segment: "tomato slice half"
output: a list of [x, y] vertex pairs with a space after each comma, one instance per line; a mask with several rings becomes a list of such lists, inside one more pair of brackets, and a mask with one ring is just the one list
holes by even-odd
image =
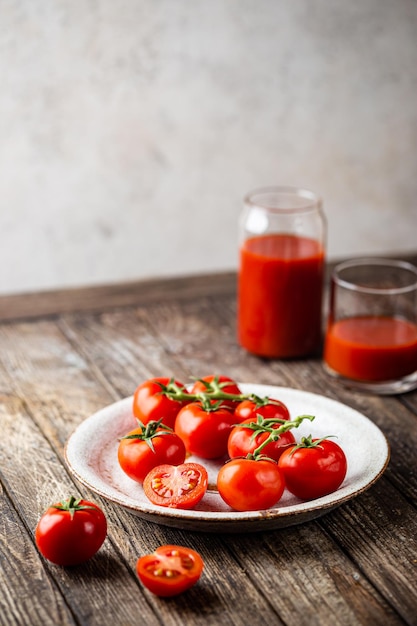
[[175, 545], [165, 545], [156, 549], [154, 553], [143, 556], [138, 559], [136, 566], [137, 575], [146, 588], [156, 595], [163, 597], [167, 597], [176, 595], [188, 589], [196, 583], [200, 577], [203, 570], [204, 564], [200, 555], [195, 551], [189, 548]]
[[185, 463], [177, 466], [166, 464], [157, 466], [150, 471], [145, 478], [143, 485], [144, 492], [148, 499], [154, 504], [166, 507], [185, 509], [193, 508], [203, 497], [207, 491], [208, 483], [208, 477], [207, 470], [201, 465], [197, 463]]

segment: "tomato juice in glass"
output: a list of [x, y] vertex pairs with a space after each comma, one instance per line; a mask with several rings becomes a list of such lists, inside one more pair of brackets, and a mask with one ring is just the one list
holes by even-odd
[[330, 326], [326, 340], [325, 359], [329, 367], [346, 377], [364, 381], [382, 381], [398, 379], [411, 374], [417, 370], [417, 325], [400, 318], [365, 316], [340, 320]]
[[355, 387], [378, 393], [397, 393], [407, 391], [417, 386], [417, 267], [401, 261], [377, 259], [360, 259], [343, 263], [336, 267], [332, 277], [329, 316], [324, 348], [324, 362], [328, 372]]
[[264, 236], [249, 238], [243, 244], [240, 251], [239, 296], [239, 339], [242, 346], [252, 353], [267, 357], [291, 357], [310, 354], [318, 350], [321, 339], [321, 313], [323, 282], [324, 253], [320, 243], [314, 239], [287, 234], [270, 234]]
[[324, 270], [324, 219], [321, 209], [321, 202], [311, 191], [288, 187], [277, 187], [258, 190], [245, 197], [245, 211], [243, 215], [238, 284], [238, 338], [240, 345], [253, 354], [268, 358], [285, 358], [305, 356], [316, 353], [321, 345], [323, 280]]

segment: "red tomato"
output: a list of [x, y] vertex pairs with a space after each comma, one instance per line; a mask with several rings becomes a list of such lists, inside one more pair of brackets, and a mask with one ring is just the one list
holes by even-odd
[[289, 410], [285, 404], [279, 400], [267, 398], [265, 399], [259, 398], [259, 400], [246, 399], [239, 403], [235, 409], [235, 414], [237, 417], [239, 422], [243, 421], [249, 418], [253, 418], [255, 421], [258, 414], [267, 419], [271, 419], [275, 418], [285, 420], [290, 420], [290, 414]]
[[158, 465], [167, 464], [178, 465], [184, 462], [186, 455], [186, 451], [184, 443], [171, 429], [167, 429], [161, 426], [160, 422], [151, 421], [145, 426], [140, 426], [133, 430], [120, 440], [118, 450], [118, 460], [121, 467], [126, 474], [135, 481], [142, 483], [145, 477], [151, 469]]
[[54, 564], [65, 566], [77, 565], [91, 558], [99, 549], [105, 540], [107, 532], [107, 524], [105, 516], [101, 509], [94, 503], [72, 497], [49, 507], [40, 518], [35, 531], [35, 539], [37, 547], [43, 556]]
[[208, 475], [206, 470], [202, 465], [190, 462], [175, 466], [167, 464], [161, 465], [152, 469], [146, 477], [143, 484], [144, 492], [148, 499], [154, 504], [167, 507], [179, 509], [191, 509], [201, 500], [207, 491], [208, 483]]
[[[227, 394], [240, 395], [242, 393], [239, 387], [235, 381], [227, 376], [221, 375], [218, 376], [214, 375], [210, 375], [197, 380], [192, 387], [191, 394], [204, 393], [210, 395], [222, 392]], [[230, 407], [234, 409], [239, 402], [239, 400], [231, 399], [222, 399], [222, 404]]]
[[[173, 428], [176, 416], [179, 411], [187, 402], [187, 397], [188, 393], [183, 383], [177, 381], [169, 378], [153, 378], [142, 383], [135, 389], [133, 400], [133, 415], [144, 424], [162, 419], [164, 425]], [[170, 395], [165, 395], [168, 391]], [[178, 399], [174, 398], [178, 395]]]
[[165, 597], [173, 596], [183, 592], [193, 586], [201, 576], [204, 566], [201, 556], [195, 551], [189, 548], [175, 545], [165, 545], [156, 549], [154, 553], [143, 556], [138, 559], [136, 566], [137, 575], [146, 588], [158, 596]]
[[[245, 457], [249, 454], [253, 454], [257, 448], [269, 437], [270, 432], [262, 429], [260, 425], [258, 429], [254, 428], [246, 428], [245, 424], [255, 425], [253, 418], [248, 418], [240, 424], [234, 427], [231, 432], [228, 439], [228, 454], [230, 458]], [[271, 441], [262, 448], [262, 454], [277, 461], [286, 447], [295, 445], [295, 438], [291, 432], [287, 431], [282, 433], [276, 441]], [[270, 428], [275, 429], [279, 428], [282, 424], [280, 422], [270, 423]]]
[[210, 459], [219, 458], [226, 455], [227, 451], [227, 443], [229, 435], [236, 421], [234, 413], [221, 405], [208, 403], [204, 405], [198, 402], [193, 402], [184, 407], [178, 414], [175, 424], [175, 432], [184, 442], [188, 452], [205, 459]]
[[347, 470], [347, 460], [342, 448], [335, 443], [327, 439], [313, 439], [309, 436], [302, 439], [300, 444], [288, 449], [281, 455], [278, 464], [284, 475], [287, 489], [296, 496], [303, 500], [312, 500], [333, 492], [343, 483]]
[[238, 511], [264, 510], [272, 507], [278, 502], [284, 491], [285, 486], [283, 474], [274, 461], [264, 460], [254, 460], [243, 458], [238, 458], [225, 463], [219, 470], [217, 480], [217, 487], [220, 495], [229, 506]]

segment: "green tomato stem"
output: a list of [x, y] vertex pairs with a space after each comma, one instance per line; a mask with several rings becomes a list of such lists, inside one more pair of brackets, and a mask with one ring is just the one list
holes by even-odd
[[95, 507], [90, 505], [81, 504], [82, 498], [77, 499], [72, 495], [66, 500], [64, 500], [54, 506], [57, 510], [68, 511], [72, 520], [76, 511], [84, 510], [89, 509], [95, 509]]
[[[301, 415], [292, 420], [293, 421], [288, 420], [283, 423], [280, 427], [274, 429], [268, 427], [263, 430], [269, 432], [269, 436], [256, 448], [252, 454], [253, 459], [259, 458], [263, 449], [269, 444], [279, 439], [280, 435], [294, 428], [298, 428], [303, 421], [307, 419], [312, 422], [315, 418], [315, 416], [309, 415]], [[269, 419], [264, 421], [270, 421]]]
[[161, 385], [161, 392], [171, 400], [182, 402], [183, 401], [194, 401], [203, 402], [211, 400], [216, 400], [220, 401], [224, 400], [228, 400], [236, 402], [241, 402], [245, 400], [250, 400], [261, 406], [269, 401], [269, 397], [261, 398], [252, 393], [250, 394], [234, 394], [223, 391], [220, 384], [214, 385], [214, 380], [212, 389], [195, 393], [190, 393], [185, 391], [180, 387], [171, 381], [168, 385]]

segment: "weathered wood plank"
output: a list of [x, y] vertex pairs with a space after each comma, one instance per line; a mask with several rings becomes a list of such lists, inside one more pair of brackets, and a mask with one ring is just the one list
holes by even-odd
[[[413, 393], [403, 398], [379, 398], [353, 393], [340, 388], [324, 374], [319, 360], [281, 362], [261, 360], [246, 353], [235, 343], [235, 298], [222, 292], [196, 299], [188, 292], [159, 303], [155, 293], [136, 308], [108, 309], [103, 313], [72, 313], [53, 320], [0, 325], [0, 405], [6, 426], [0, 446], [2, 480], [7, 490], [6, 511], [16, 509], [23, 537], [12, 545], [16, 552], [26, 542], [57, 596], [54, 600], [58, 615], [61, 595], [70, 615], [62, 617], [84, 625], [98, 623], [100, 611], [116, 625], [135, 623], [139, 612], [148, 624], [183, 625], [247, 624], [247, 606], [254, 607], [250, 619], [254, 626], [272, 624], [334, 626], [411, 624], [416, 607], [411, 572], [416, 541], [416, 485], [410, 459], [416, 444], [415, 415], [408, 409], [413, 407]], [[75, 426], [95, 410], [131, 393], [140, 381], [153, 375], [200, 376], [211, 373], [226, 373], [241, 381], [291, 386], [335, 397], [366, 414], [385, 431], [396, 450], [386, 474], [371, 490], [315, 522], [277, 532], [252, 535], [209, 535], [167, 528], [144, 521], [82, 489], [82, 493], [101, 503], [109, 519], [110, 535], [98, 556], [83, 567], [68, 572], [43, 563], [34, 547], [32, 533], [38, 516], [56, 493], [58, 499], [74, 485], [63, 464], [62, 447]], [[200, 550], [207, 565], [201, 582], [187, 594], [168, 601], [156, 598], [138, 586], [133, 567], [138, 556], [163, 543], [179, 543]], [[10, 614], [18, 614], [15, 585], [11, 583], [6, 605]], [[130, 597], [119, 611], [119, 589]], [[29, 577], [29, 567], [23, 560], [21, 576]], [[404, 427], [412, 438], [403, 441]]]
[[162, 279], [153, 279], [105, 285], [26, 293], [0, 296], [0, 321], [27, 319], [55, 316], [66, 312], [81, 311], [97, 311], [144, 304], [170, 298], [181, 299], [191, 299], [212, 294], [229, 294], [234, 293], [236, 286], [236, 272], [225, 272], [213, 274], [200, 275]]
[[[382, 478], [372, 489], [347, 505], [341, 507], [332, 515], [322, 519], [320, 523], [343, 548], [357, 564], [360, 572], [364, 573], [409, 626], [416, 624], [417, 604], [415, 593], [415, 585], [417, 578], [417, 518], [415, 508], [403, 499], [387, 479]], [[345, 532], [348, 527], [353, 532]]]
[[[382, 624], [403, 624], [402, 620], [392, 608], [381, 597], [356, 564], [347, 558], [341, 558], [341, 553], [338, 545], [330, 540], [328, 535], [320, 531], [316, 522], [311, 522], [296, 528], [284, 529], [278, 532], [263, 534], [262, 538], [256, 537], [255, 549], [253, 549], [252, 538], [245, 535], [236, 536], [231, 543], [231, 548], [235, 553], [236, 559], [245, 567], [254, 584], [270, 590], [269, 599], [288, 626], [303, 626], [329, 624], [342, 624], [370, 626], [378, 626]], [[297, 581], [297, 588], [294, 587], [294, 577]]]

